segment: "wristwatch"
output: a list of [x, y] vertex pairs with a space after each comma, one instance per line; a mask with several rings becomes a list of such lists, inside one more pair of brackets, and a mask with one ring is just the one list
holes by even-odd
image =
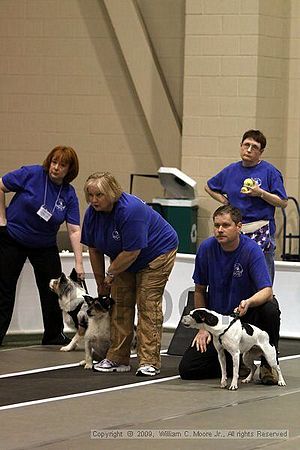
[[111, 277], [109, 278], [114, 278], [115, 276], [115, 275], [109, 272], [106, 272], [106, 276]]

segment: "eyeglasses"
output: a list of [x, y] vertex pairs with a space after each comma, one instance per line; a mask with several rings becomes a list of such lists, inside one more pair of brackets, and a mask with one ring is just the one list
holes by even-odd
[[240, 145], [246, 150], [250, 149], [256, 151], [261, 151], [261, 148], [257, 145], [252, 143], [246, 142], [244, 142]]

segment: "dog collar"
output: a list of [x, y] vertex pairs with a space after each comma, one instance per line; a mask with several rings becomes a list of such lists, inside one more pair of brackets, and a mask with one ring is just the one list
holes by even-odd
[[232, 320], [226, 329], [219, 335], [218, 339], [220, 344], [222, 345], [221, 337], [224, 336], [224, 335], [234, 323], [238, 320], [239, 320], [239, 315], [238, 313], [234, 313], [231, 315], [233, 318]]

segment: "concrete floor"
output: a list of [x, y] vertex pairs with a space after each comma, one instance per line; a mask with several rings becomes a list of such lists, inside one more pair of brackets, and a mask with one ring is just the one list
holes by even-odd
[[[38, 402], [0, 407], [0, 447], [4, 450], [14, 450], [41, 449], [45, 450], [80, 449], [140, 449], [146, 447], [153, 449], [167, 449], [175, 447], [181, 449], [216, 449], [235, 450], [268, 448], [276, 450], [300, 449], [300, 443], [300, 355], [281, 359], [281, 368], [287, 383], [287, 387], [265, 386], [257, 384], [241, 385], [237, 392], [219, 389], [219, 380], [197, 381], [182, 381], [176, 373], [171, 377], [134, 384], [128, 384], [101, 390], [101, 374], [99, 374], [99, 391], [87, 394], [83, 384], [80, 395], [41, 400]], [[81, 351], [66, 353], [59, 352], [56, 347], [46, 349], [38, 345], [24, 348], [0, 349], [0, 384], [6, 374], [23, 371], [77, 363], [83, 356]], [[283, 438], [263, 438], [262, 435], [269, 430], [282, 432]], [[98, 437], [105, 433], [110, 433], [107, 438], [91, 439], [91, 430], [97, 430], [93, 433]], [[163, 364], [169, 356], [163, 354], [162, 359]], [[166, 348], [169, 336], [165, 336], [164, 343]], [[127, 438], [119, 438], [118, 434], [123, 433]]]

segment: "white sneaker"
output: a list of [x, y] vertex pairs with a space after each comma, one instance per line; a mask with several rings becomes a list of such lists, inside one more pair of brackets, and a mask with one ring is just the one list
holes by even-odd
[[131, 369], [130, 365], [122, 365], [107, 359], [105, 359], [97, 363], [93, 366], [93, 370], [101, 372], [127, 372], [131, 370]]
[[151, 365], [148, 365], [144, 364], [139, 367], [136, 372], [136, 376], [154, 376], [159, 374], [160, 372], [160, 370]]

